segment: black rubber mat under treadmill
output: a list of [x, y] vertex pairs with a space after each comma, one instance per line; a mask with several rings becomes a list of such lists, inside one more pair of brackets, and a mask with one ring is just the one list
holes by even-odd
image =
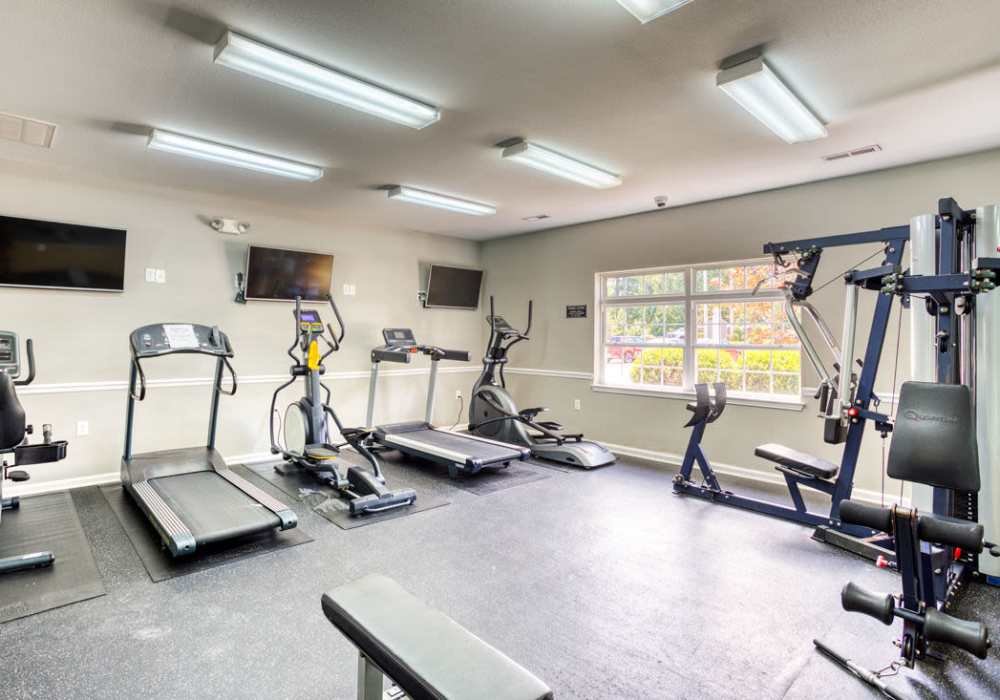
[[233, 470], [245, 477], [248, 472], [269, 482], [288, 496], [306, 505], [319, 515], [342, 529], [347, 530], [396, 519], [448, 505], [449, 500], [419, 487], [410, 485], [399, 479], [390, 479], [388, 483], [395, 490], [413, 488], [417, 495], [416, 501], [410, 505], [392, 509], [387, 511], [356, 516], [350, 514], [347, 502], [340, 498], [332, 489], [321, 484], [309, 474], [300, 472], [284, 475], [277, 473], [274, 469], [274, 463], [265, 463], [252, 467], [237, 467]]
[[286, 548], [310, 542], [312, 538], [298, 527], [289, 530], [268, 532], [250, 537], [233, 540], [201, 548], [192, 555], [175, 559], [161, 544], [159, 536], [142, 512], [125, 493], [123, 487], [116, 485], [103, 487], [101, 491], [129, 539], [152, 580], [158, 582], [212, 568]]
[[56, 561], [49, 567], [3, 574], [0, 578], [0, 623], [9, 621], [104, 595], [105, 591], [89, 542], [83, 530], [71, 496], [67, 491], [21, 499], [20, 509], [5, 511], [0, 526], [0, 558], [42, 551], [52, 551]]
[[512, 462], [508, 467], [497, 469], [484, 469], [474, 474], [461, 472], [454, 478], [449, 478], [447, 467], [434, 463], [427, 463], [426, 468], [436, 471], [454, 487], [480, 496], [486, 495], [524, 484], [549, 478], [556, 470], [541, 468], [526, 462]]

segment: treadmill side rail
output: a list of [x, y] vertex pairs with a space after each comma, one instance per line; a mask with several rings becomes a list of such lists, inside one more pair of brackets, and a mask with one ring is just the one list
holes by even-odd
[[298, 522], [296, 513], [286, 505], [275, 499], [261, 489], [255, 486], [236, 474], [227, 467], [219, 467], [213, 465], [217, 474], [228, 482], [259, 503], [278, 517], [281, 523], [279, 530], [285, 530], [295, 528]]
[[197, 544], [194, 535], [186, 525], [166, 503], [147, 481], [140, 481], [125, 486], [133, 495], [135, 501], [145, 513], [174, 557], [190, 554], [196, 550]]

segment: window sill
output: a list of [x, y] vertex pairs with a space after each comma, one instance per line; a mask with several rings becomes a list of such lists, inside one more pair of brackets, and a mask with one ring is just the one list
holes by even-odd
[[[690, 402], [695, 400], [695, 392], [673, 389], [657, 389], [618, 385], [599, 384], [593, 383], [590, 388], [596, 392], [678, 400]], [[799, 399], [792, 397], [786, 399], [749, 394], [729, 393], [727, 397], [727, 405], [732, 405], [792, 411], [802, 411], [806, 405]]]

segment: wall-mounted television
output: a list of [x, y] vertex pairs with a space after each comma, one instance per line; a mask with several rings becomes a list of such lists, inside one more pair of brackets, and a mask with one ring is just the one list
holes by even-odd
[[248, 250], [245, 286], [245, 296], [247, 300], [264, 300], [273, 301], [294, 300], [297, 296], [306, 301], [325, 301], [331, 290], [334, 255], [322, 253], [251, 245]]
[[100, 291], [123, 291], [127, 231], [46, 221], [0, 216], [0, 285]]
[[482, 270], [432, 264], [430, 269], [424, 306], [428, 308], [445, 308], [474, 310], [478, 308], [483, 275]]

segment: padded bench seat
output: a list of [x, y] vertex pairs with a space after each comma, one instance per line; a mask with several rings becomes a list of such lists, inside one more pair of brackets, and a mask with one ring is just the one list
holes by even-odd
[[771, 443], [755, 447], [755, 455], [776, 463], [793, 471], [813, 477], [826, 480], [831, 480], [835, 478], [839, 470], [839, 466], [826, 460], [778, 444]]
[[413, 700], [433, 699], [492, 700], [548, 700], [554, 696], [548, 686], [528, 671], [442, 613], [431, 608], [386, 576], [373, 574], [341, 586], [322, 596], [322, 607], [326, 616], [359, 650], [364, 665], [365, 657], [393, 681]]

